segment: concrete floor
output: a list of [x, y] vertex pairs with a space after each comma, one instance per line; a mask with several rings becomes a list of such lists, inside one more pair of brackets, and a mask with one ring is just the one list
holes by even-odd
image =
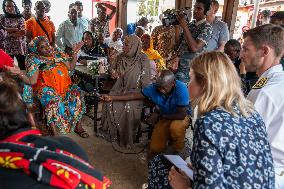
[[112, 181], [111, 189], [140, 189], [143, 183], [147, 182], [147, 172], [146, 153], [144, 152], [137, 154], [123, 154], [115, 151], [112, 147], [111, 143], [104, 140], [95, 136], [93, 130], [93, 120], [92, 120], [86, 116], [84, 116], [81, 123], [84, 128], [90, 135], [90, 137], [84, 139], [75, 134], [68, 135], [73, 139], [83, 148], [84, 148], [88, 155], [91, 163], [95, 168], [99, 170]]

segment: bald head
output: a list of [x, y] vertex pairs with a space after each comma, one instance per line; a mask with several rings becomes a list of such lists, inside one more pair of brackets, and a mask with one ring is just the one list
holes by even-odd
[[165, 86], [171, 84], [175, 82], [175, 76], [173, 72], [169, 70], [165, 70], [161, 71], [160, 75], [157, 79], [157, 84], [161, 86]]

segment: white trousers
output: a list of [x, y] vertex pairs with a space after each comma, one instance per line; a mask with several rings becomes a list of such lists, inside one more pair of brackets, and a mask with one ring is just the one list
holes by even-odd
[[275, 168], [275, 189], [284, 189], [284, 168]]

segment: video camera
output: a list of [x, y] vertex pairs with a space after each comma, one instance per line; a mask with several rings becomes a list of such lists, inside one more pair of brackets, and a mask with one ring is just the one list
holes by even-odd
[[186, 19], [188, 23], [189, 22], [191, 18], [191, 9], [190, 7], [187, 7], [183, 8], [179, 10], [171, 9], [167, 9], [167, 10], [163, 12], [162, 25], [167, 27], [173, 25], [179, 25], [179, 23], [177, 19], [177, 15], [179, 14], [183, 14], [185, 19]]

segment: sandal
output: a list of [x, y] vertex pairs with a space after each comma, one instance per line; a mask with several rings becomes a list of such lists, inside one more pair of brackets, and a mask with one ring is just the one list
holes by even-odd
[[84, 138], [88, 138], [89, 136], [89, 134], [84, 130], [83, 130], [80, 132], [75, 130], [73, 131], [81, 137]]

